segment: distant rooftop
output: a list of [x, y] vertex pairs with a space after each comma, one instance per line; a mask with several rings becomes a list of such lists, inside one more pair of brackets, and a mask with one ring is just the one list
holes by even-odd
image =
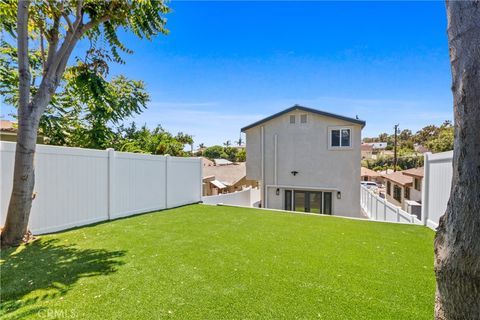
[[405, 175], [404, 176], [403, 171], [398, 171], [390, 174], [382, 174], [382, 176], [386, 179], [401, 185], [403, 186], [412, 184], [413, 183], [413, 179], [411, 176]]
[[215, 159], [213, 160], [216, 166], [218, 166], [231, 165], [232, 163], [231, 161], [224, 159]]
[[424, 168], [422, 167], [418, 167], [420, 168], [414, 168], [402, 171], [403, 174], [408, 176], [419, 177], [423, 177], [424, 175]]

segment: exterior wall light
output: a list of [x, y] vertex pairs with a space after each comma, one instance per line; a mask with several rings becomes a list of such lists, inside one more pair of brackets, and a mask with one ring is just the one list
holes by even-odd
[[276, 194], [277, 196], [280, 195], [280, 190], [278, 187], [276, 190]]
[[300, 172], [297, 171], [291, 171], [291, 174], [295, 176]]
[[337, 199], [341, 199], [341, 192], [339, 191], [337, 191]]

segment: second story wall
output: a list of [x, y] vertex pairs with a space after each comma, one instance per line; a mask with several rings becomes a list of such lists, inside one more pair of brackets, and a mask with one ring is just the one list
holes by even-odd
[[[251, 179], [262, 180], [262, 125], [264, 132], [264, 151], [265, 185], [274, 185], [329, 187], [342, 188], [353, 184], [357, 194], [360, 177], [360, 159], [361, 125], [334, 118], [324, 116], [300, 110], [296, 110], [272, 119], [258, 126], [246, 130], [247, 152], [247, 177]], [[337, 148], [330, 146], [330, 136], [332, 128], [337, 130], [342, 128], [351, 129], [351, 147]], [[302, 124], [302, 116], [306, 118], [306, 122]], [[298, 171], [297, 175], [293, 176], [292, 171]], [[275, 160], [275, 138], [277, 143]], [[292, 116], [296, 119], [293, 124]]]

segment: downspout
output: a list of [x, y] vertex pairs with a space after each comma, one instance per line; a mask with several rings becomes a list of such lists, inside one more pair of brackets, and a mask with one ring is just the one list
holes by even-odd
[[278, 136], [276, 133], [274, 136], [274, 185], [277, 186], [278, 184], [277, 166], [277, 152]]
[[262, 189], [262, 208], [266, 208], [267, 201], [266, 196], [266, 190], [265, 171], [265, 149], [264, 134], [265, 136], [264, 130], [264, 126], [261, 126], [261, 169]]

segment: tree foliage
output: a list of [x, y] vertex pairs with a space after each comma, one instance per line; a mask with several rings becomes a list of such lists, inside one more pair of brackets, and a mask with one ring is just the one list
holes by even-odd
[[[432, 152], [439, 152], [448, 151], [453, 149], [454, 129], [450, 121], [445, 121], [441, 126], [430, 125], [426, 126], [414, 134], [410, 129], [405, 129], [399, 132], [397, 139], [397, 145], [403, 155], [414, 153], [415, 147], [416, 145], [420, 145], [426, 147]], [[381, 133], [376, 137], [367, 137], [362, 140], [365, 142], [387, 142], [387, 150], [392, 150], [394, 145], [394, 134]]]
[[202, 155], [210, 159], [226, 159], [233, 162], [242, 162], [246, 161], [246, 153], [244, 148], [240, 148], [228, 146], [223, 146], [216, 145], [207, 148], [203, 151]]
[[160, 126], [158, 126], [151, 130], [144, 124], [141, 128], [137, 128], [136, 124], [134, 122], [129, 126], [120, 126], [117, 132], [117, 141], [112, 145], [116, 150], [129, 152], [146, 153], [161, 155], [167, 154], [173, 156], [190, 156], [189, 152], [184, 151], [185, 145], [189, 145], [193, 144], [193, 136], [181, 132], [176, 135], [169, 133]]

